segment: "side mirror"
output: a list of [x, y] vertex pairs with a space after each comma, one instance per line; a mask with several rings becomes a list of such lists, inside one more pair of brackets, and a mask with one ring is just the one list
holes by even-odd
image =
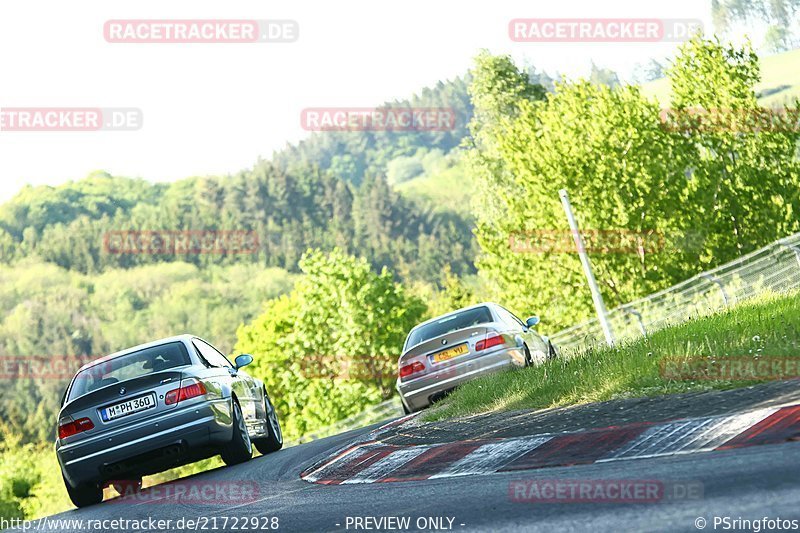
[[235, 365], [236, 369], [238, 369], [248, 365], [253, 362], [253, 356], [249, 354], [241, 354], [235, 358]]
[[528, 328], [532, 328], [536, 326], [540, 321], [539, 317], [537, 316], [532, 316], [528, 318], [527, 317], [526, 324]]

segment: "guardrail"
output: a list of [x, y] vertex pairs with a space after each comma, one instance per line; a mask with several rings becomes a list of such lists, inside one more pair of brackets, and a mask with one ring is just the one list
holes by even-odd
[[[617, 342], [635, 339], [667, 326], [682, 322], [690, 318], [707, 315], [748, 299], [768, 292], [783, 292], [800, 287], [800, 233], [796, 233], [716, 268], [699, 274], [674, 286], [648, 296], [617, 307], [608, 311], [608, 318]], [[550, 336], [551, 340], [565, 354], [606, 342], [599, 321], [595, 318], [562, 330]]]

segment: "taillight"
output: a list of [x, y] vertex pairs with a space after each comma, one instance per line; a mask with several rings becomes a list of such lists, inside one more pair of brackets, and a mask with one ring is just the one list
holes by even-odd
[[504, 339], [502, 335], [496, 334], [489, 334], [485, 339], [477, 342], [475, 347], [475, 351], [479, 351], [487, 349], [496, 346], [504, 344]]
[[66, 417], [61, 419], [58, 430], [59, 439], [64, 439], [79, 433], [93, 429], [95, 424], [88, 418], [84, 418], [74, 421], [69, 417]]
[[[171, 405], [192, 398], [206, 395], [207, 391], [203, 383], [193, 378], [192, 379], [182, 381], [181, 387], [168, 392], [165, 396], [165, 405]], [[189, 383], [186, 385], [183, 383]]]
[[417, 361], [410, 364], [400, 367], [399, 375], [401, 379], [411, 375], [425, 370], [424, 366], [421, 362]]

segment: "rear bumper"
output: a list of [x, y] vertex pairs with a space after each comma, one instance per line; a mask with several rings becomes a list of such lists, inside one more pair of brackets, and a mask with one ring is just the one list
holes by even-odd
[[405, 382], [397, 382], [397, 389], [407, 407], [414, 411], [427, 407], [432, 403], [432, 398], [455, 388], [462, 384], [480, 376], [494, 373], [517, 367], [524, 366], [524, 354], [520, 348], [514, 347], [512, 348], [504, 348], [471, 360], [444, 368], [438, 371], [429, 373], [419, 378]]
[[104, 482], [113, 479], [125, 479], [125, 475], [138, 477], [160, 471], [187, 462], [193, 458], [213, 455], [218, 447], [230, 441], [232, 434], [230, 399], [192, 402], [154, 418], [94, 435], [88, 435], [74, 442], [56, 444], [56, 452], [64, 477], [73, 488], [86, 483]]

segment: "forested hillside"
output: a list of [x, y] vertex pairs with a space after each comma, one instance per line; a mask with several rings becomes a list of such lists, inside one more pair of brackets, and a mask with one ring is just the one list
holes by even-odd
[[[441, 164], [447, 154], [454, 150], [465, 136], [472, 111], [465, 80], [459, 79], [439, 84], [406, 101], [384, 104], [393, 107], [446, 107], [454, 110], [457, 117], [453, 130], [409, 132], [354, 131], [313, 133], [308, 139], [257, 162], [252, 169], [224, 177], [195, 177], [167, 184], [113, 177], [102, 172], [63, 186], [26, 188], [0, 208], [0, 261], [7, 264], [32, 255], [70, 270], [93, 274], [111, 268], [177, 260], [203, 265], [248, 262], [295, 271], [300, 256], [309, 246], [328, 250], [335, 246], [368, 258], [374, 267], [388, 266], [403, 276], [437, 283], [446, 263], [458, 274], [474, 271], [470, 222], [461, 214], [445, 210], [436, 210], [393, 193], [389, 183], [413, 178], [422, 172], [421, 160], [425, 160], [428, 168], [445, 168], [453, 163]], [[170, 256], [103, 253], [103, 234], [110, 230], [217, 230], [255, 231], [259, 241], [258, 254], [224, 256], [209, 254]]]
[[[458, 147], [466, 133], [472, 110], [464, 78], [425, 89], [407, 101], [386, 103], [391, 107], [446, 107], [456, 111], [455, 129], [441, 132], [322, 132], [259, 161], [251, 169], [227, 176], [192, 177], [169, 183], [156, 183], [98, 172], [61, 186], [26, 187], [0, 208], [0, 355], [7, 363], [15, 357], [32, 358], [96, 357], [152, 339], [188, 331], [203, 335], [226, 351], [233, 349], [237, 328], [260, 313], [265, 302], [291, 291], [302, 254], [308, 249], [333, 250], [364, 258], [375, 272], [387, 267], [396, 281], [407, 281], [429, 296], [456, 278], [474, 273], [473, 261], [476, 251], [468, 209], [458, 201], [438, 206], [410, 194], [402, 196], [392, 186], [427, 174], [462, 172]], [[28, 443], [51, 439], [58, 401], [68, 376], [20, 379], [5, 372], [0, 379], [9, 385], [0, 388], [0, 441], [8, 434]], [[236, 230], [256, 234], [256, 247], [246, 253], [117, 253], [105, 243], [108, 232]]]

